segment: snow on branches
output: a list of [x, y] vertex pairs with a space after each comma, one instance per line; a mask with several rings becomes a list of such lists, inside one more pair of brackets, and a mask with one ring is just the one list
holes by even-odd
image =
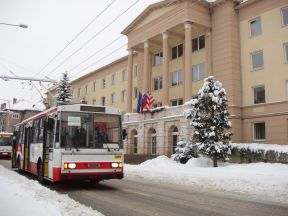
[[59, 82], [57, 89], [57, 97], [56, 99], [57, 103], [69, 103], [71, 102], [72, 94], [72, 90], [71, 86], [69, 82], [69, 78], [67, 72], [64, 73], [62, 78]]
[[217, 166], [217, 159], [220, 159], [224, 161], [228, 160], [229, 144], [230, 138], [231, 140], [232, 133], [224, 130], [231, 128], [232, 125], [228, 118], [229, 114], [227, 108], [227, 101], [226, 92], [223, 87], [221, 82], [214, 80], [214, 77], [210, 76], [204, 80], [203, 87], [199, 90], [198, 95], [186, 104], [191, 105], [191, 109], [184, 110], [184, 116], [190, 120], [190, 125], [194, 128], [194, 133], [192, 139], [192, 143], [196, 144], [200, 152], [212, 158], [214, 162], [214, 166]]

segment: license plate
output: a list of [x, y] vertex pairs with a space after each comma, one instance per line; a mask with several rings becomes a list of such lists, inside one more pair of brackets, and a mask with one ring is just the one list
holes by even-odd
[[118, 160], [121, 160], [121, 155], [114, 155], [114, 158]]
[[2, 155], [8, 155], [8, 153], [4, 152], [3, 151]]
[[88, 164], [88, 167], [91, 168], [99, 168], [100, 166], [100, 164], [98, 163], [92, 163]]

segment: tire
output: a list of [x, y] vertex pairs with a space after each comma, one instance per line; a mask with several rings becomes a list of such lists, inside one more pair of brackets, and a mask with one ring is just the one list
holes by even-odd
[[43, 171], [43, 166], [40, 160], [37, 165], [37, 178], [39, 182], [39, 183], [43, 184], [44, 180]]
[[21, 163], [20, 158], [18, 155], [17, 162], [17, 170], [21, 175], [23, 172], [21, 168]]

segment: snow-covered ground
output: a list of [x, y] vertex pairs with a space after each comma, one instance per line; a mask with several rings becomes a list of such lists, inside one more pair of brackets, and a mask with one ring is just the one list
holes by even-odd
[[160, 156], [154, 159], [146, 161], [139, 165], [133, 165], [125, 164], [125, 178], [130, 179], [134, 179], [151, 180], [156, 182], [180, 185], [185, 185], [197, 188], [209, 189], [221, 191], [227, 191], [238, 194], [242, 194], [259, 199], [284, 203], [288, 203], [288, 165], [282, 164], [261, 163], [241, 164], [221, 163], [219, 168], [213, 168], [212, 160], [205, 158], [193, 158], [188, 161], [187, 164], [179, 164], [164, 156]]
[[15, 172], [7, 169], [0, 165], [0, 215], [15, 216], [17, 215], [28, 216], [34, 215], [49, 216], [98, 216], [102, 215], [102, 214], [87, 207], [77, 202], [70, 198], [66, 195], [61, 195], [56, 192], [44, 187], [34, 180], [30, 180], [23, 176], [22, 176]]

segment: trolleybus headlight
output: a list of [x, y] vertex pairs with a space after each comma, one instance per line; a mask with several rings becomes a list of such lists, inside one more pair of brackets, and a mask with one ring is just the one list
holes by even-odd
[[120, 161], [119, 166], [120, 169], [121, 167], [122, 169], [123, 165]]
[[76, 164], [74, 163], [64, 163], [64, 169], [75, 169], [76, 168]]
[[112, 168], [116, 168], [120, 165], [116, 162], [114, 162], [111, 164]]

